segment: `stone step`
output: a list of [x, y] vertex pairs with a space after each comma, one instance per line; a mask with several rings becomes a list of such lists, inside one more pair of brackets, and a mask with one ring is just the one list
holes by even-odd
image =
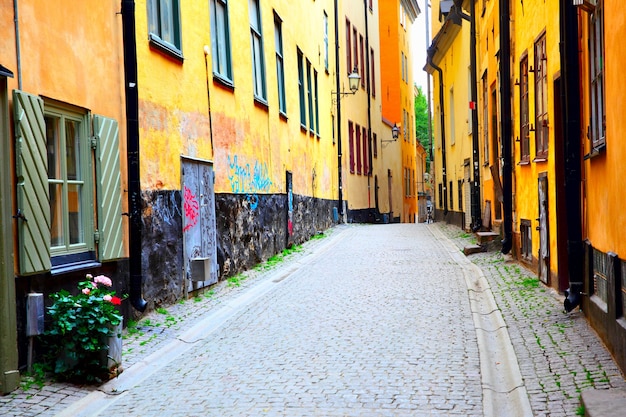
[[626, 389], [591, 389], [583, 391], [581, 395], [581, 402], [585, 409], [585, 417], [611, 417], [623, 415], [625, 414], [626, 406]]
[[476, 235], [478, 243], [481, 244], [489, 242], [495, 241], [499, 242], [501, 240], [499, 234], [491, 231], [486, 232], [478, 231], [480, 232], [476, 232]]
[[463, 249], [463, 253], [467, 256], [472, 254], [482, 252], [484, 251], [482, 247], [478, 245], [468, 245], [470, 246], [465, 246]]

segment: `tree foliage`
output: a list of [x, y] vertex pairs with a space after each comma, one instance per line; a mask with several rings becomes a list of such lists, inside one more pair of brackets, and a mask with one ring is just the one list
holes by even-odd
[[[428, 105], [427, 98], [423, 92], [421, 86], [417, 86], [418, 93], [415, 99], [414, 105], [415, 115], [415, 122], [416, 136], [426, 151], [428, 163], [430, 161], [430, 153], [429, 122]], [[432, 132], [432, 127], [430, 131]]]

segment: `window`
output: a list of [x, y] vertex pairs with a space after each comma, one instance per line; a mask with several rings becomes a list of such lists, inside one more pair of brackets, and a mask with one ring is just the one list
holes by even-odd
[[355, 140], [356, 146], [356, 173], [361, 176], [362, 170], [361, 149], [361, 130], [359, 126], [360, 125], [356, 125], [356, 136]]
[[591, 141], [593, 149], [599, 149], [605, 145], [605, 124], [604, 101], [604, 41], [603, 36], [604, 32], [603, 21], [603, 0], [599, 0], [593, 13], [590, 14], [590, 37], [589, 42], [590, 48], [590, 58], [591, 84], [590, 88], [591, 102]]
[[354, 142], [354, 129], [353, 124], [350, 120], [348, 123], [349, 143], [349, 147], [350, 169], [350, 173], [354, 174], [355, 170], [355, 163]]
[[18, 235], [20, 251], [19, 274], [29, 274], [49, 271], [53, 274], [81, 267], [96, 266], [96, 249], [99, 262], [123, 257], [123, 242], [119, 150], [119, 134], [117, 121], [99, 116], [90, 117], [87, 110], [69, 105], [51, 101], [44, 102], [41, 98], [16, 90], [13, 103], [16, 122], [16, 134], [24, 145], [16, 149], [16, 174], [22, 179], [17, 191], [17, 204], [27, 220], [18, 223]]
[[372, 139], [373, 145], [373, 155], [376, 159], [378, 154], [377, 149], [377, 137], [376, 133], [372, 133], [373, 137]]
[[364, 126], [362, 129], [362, 144], [363, 166], [363, 172], [364, 176], [369, 174], [368, 153], [368, 145], [367, 130]]
[[311, 68], [311, 63], [307, 58], [306, 65], [307, 89], [308, 110], [309, 124], [308, 128], [311, 133], [314, 131], [314, 126], [313, 103], [312, 81]]
[[48, 166], [48, 180], [50, 200], [51, 230], [51, 248], [53, 254], [66, 253], [78, 250], [85, 250], [87, 246], [86, 237], [89, 228], [88, 215], [90, 198], [88, 185], [85, 179], [89, 177], [88, 165], [89, 157], [89, 145], [85, 114], [65, 112], [61, 109], [54, 109], [48, 108], [45, 113], [46, 143]]
[[488, 166], [490, 161], [489, 152], [489, 121], [488, 104], [489, 98], [488, 94], [487, 73], [485, 72], [482, 78], [483, 94], [483, 143], [484, 165]]
[[261, 100], [263, 103], [267, 102], [267, 98], [265, 82], [265, 68], [263, 52], [262, 32], [261, 25], [261, 17], [259, 4], [259, 0], [249, 0], [249, 12], [251, 39], [252, 62], [253, 78], [253, 86], [255, 99]]
[[352, 63], [351, 46], [351, 26], [350, 22], [347, 18], [346, 21], [346, 48], [345, 46], [346, 54], [346, 61], [347, 67], [347, 69], [349, 73], [353, 67]]
[[359, 68], [359, 72], [361, 76], [361, 85], [364, 89], [365, 85], [365, 70], [366, 68], [365, 59], [364, 40], [363, 35], [360, 35], [360, 51], [361, 67]]
[[548, 148], [548, 109], [547, 86], [547, 66], [546, 43], [546, 37], [544, 33], [535, 44], [534, 50], [535, 80], [535, 132], [536, 154], [537, 159], [543, 159], [547, 158]]
[[449, 199], [450, 205], [449, 209], [451, 210], [455, 209], [454, 208], [453, 200], [454, 201], [453, 195], [454, 197], [453, 190], [453, 183], [451, 180], [449, 183]]
[[160, 49], [177, 57], [182, 58], [182, 45], [181, 38], [180, 17], [179, 0], [148, 0], [147, 5], [148, 9], [149, 29], [149, 38], [151, 43]]
[[[352, 46], [353, 50], [353, 61], [354, 69], [360, 74], [362, 74], [362, 71], [360, 65], [359, 67], [358, 48], [358, 35], [356, 27], [354, 27], [353, 30], [353, 34], [352, 38], [353, 44]], [[347, 69], [349, 75], [352, 72], [353, 68], [349, 67]]]
[[458, 206], [459, 212], [463, 212], [463, 180], [458, 180], [458, 185], [457, 183], [458, 189], [457, 187], [458, 201]]
[[404, 57], [404, 53], [405, 52], [401, 51], [401, 75], [402, 81], [405, 81], [405, 74]]
[[375, 58], [373, 49], [371, 49], [370, 52], [370, 69], [371, 89], [371, 93], [374, 98], [376, 95], [376, 87], [375, 66]]
[[528, 71], [528, 58], [526, 54], [522, 59], [520, 63], [520, 162], [525, 163], [529, 162], [530, 158], [529, 135], [530, 135], [529, 118], [529, 94]]
[[328, 26], [329, 28], [328, 21], [328, 16], [325, 11], [323, 16], [324, 34], [324, 64], [326, 72], [328, 72], [329, 68], [329, 37]]
[[282, 22], [279, 16], [275, 13], [274, 18], [274, 27], [275, 39], [276, 59], [277, 83], [278, 90], [279, 112], [286, 115], [286, 104], [285, 89], [284, 68], [283, 51], [282, 32]]
[[318, 84], [318, 74], [316, 70], [313, 70], [313, 74], [314, 80], [313, 78], [314, 86], [314, 106], [315, 128], [315, 132], [318, 136], [319, 137], [320, 130], [319, 129], [319, 107]]
[[304, 83], [304, 78], [303, 57], [302, 52], [298, 49], [297, 53], [298, 73], [299, 102], [300, 104], [300, 123], [302, 128], [306, 130], [306, 111]]
[[444, 184], [440, 183], [438, 185], [438, 202], [439, 208], [443, 208], [443, 195], [445, 190], [443, 189], [443, 185]]
[[449, 106], [450, 112], [449, 110], [450, 130], [450, 146], [455, 145], [455, 138], [456, 134], [455, 129], [455, 116], [454, 93], [454, 88], [451, 88], [449, 92]]
[[233, 77], [229, 29], [228, 6], [226, 0], [210, 0], [211, 26], [212, 58], [212, 69], [215, 76], [231, 85], [233, 84]]
[[532, 235], [531, 222], [530, 220], [522, 219], [520, 223], [521, 247], [521, 255], [522, 259], [527, 261], [532, 262]]

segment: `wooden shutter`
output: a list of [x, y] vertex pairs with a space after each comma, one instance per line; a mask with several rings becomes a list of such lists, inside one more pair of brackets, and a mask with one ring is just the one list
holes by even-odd
[[104, 261], [118, 259], [124, 257], [122, 214], [122, 200], [118, 122], [113, 119], [95, 115], [93, 119], [94, 133], [97, 139], [96, 155], [97, 195], [98, 202], [99, 260]]
[[43, 99], [15, 89], [13, 96], [13, 103], [15, 118], [17, 193], [17, 207], [22, 217], [18, 219], [19, 259], [19, 269], [21, 275], [40, 273], [51, 269], [51, 260], [50, 256], [51, 236], [50, 228], [51, 222], [49, 189], [48, 184], [48, 167]]

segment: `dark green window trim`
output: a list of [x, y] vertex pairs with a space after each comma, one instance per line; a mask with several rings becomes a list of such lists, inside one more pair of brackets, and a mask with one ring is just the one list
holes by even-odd
[[231, 51], [230, 38], [229, 21], [228, 4], [227, 0], [210, 0], [211, 27], [212, 57], [212, 69], [214, 77], [219, 78], [219, 80], [227, 85], [233, 86], [233, 75]]
[[178, 59], [183, 60], [181, 33], [180, 8], [179, 0], [148, 0], [147, 5], [148, 11], [149, 40], [151, 45], [157, 49]]

